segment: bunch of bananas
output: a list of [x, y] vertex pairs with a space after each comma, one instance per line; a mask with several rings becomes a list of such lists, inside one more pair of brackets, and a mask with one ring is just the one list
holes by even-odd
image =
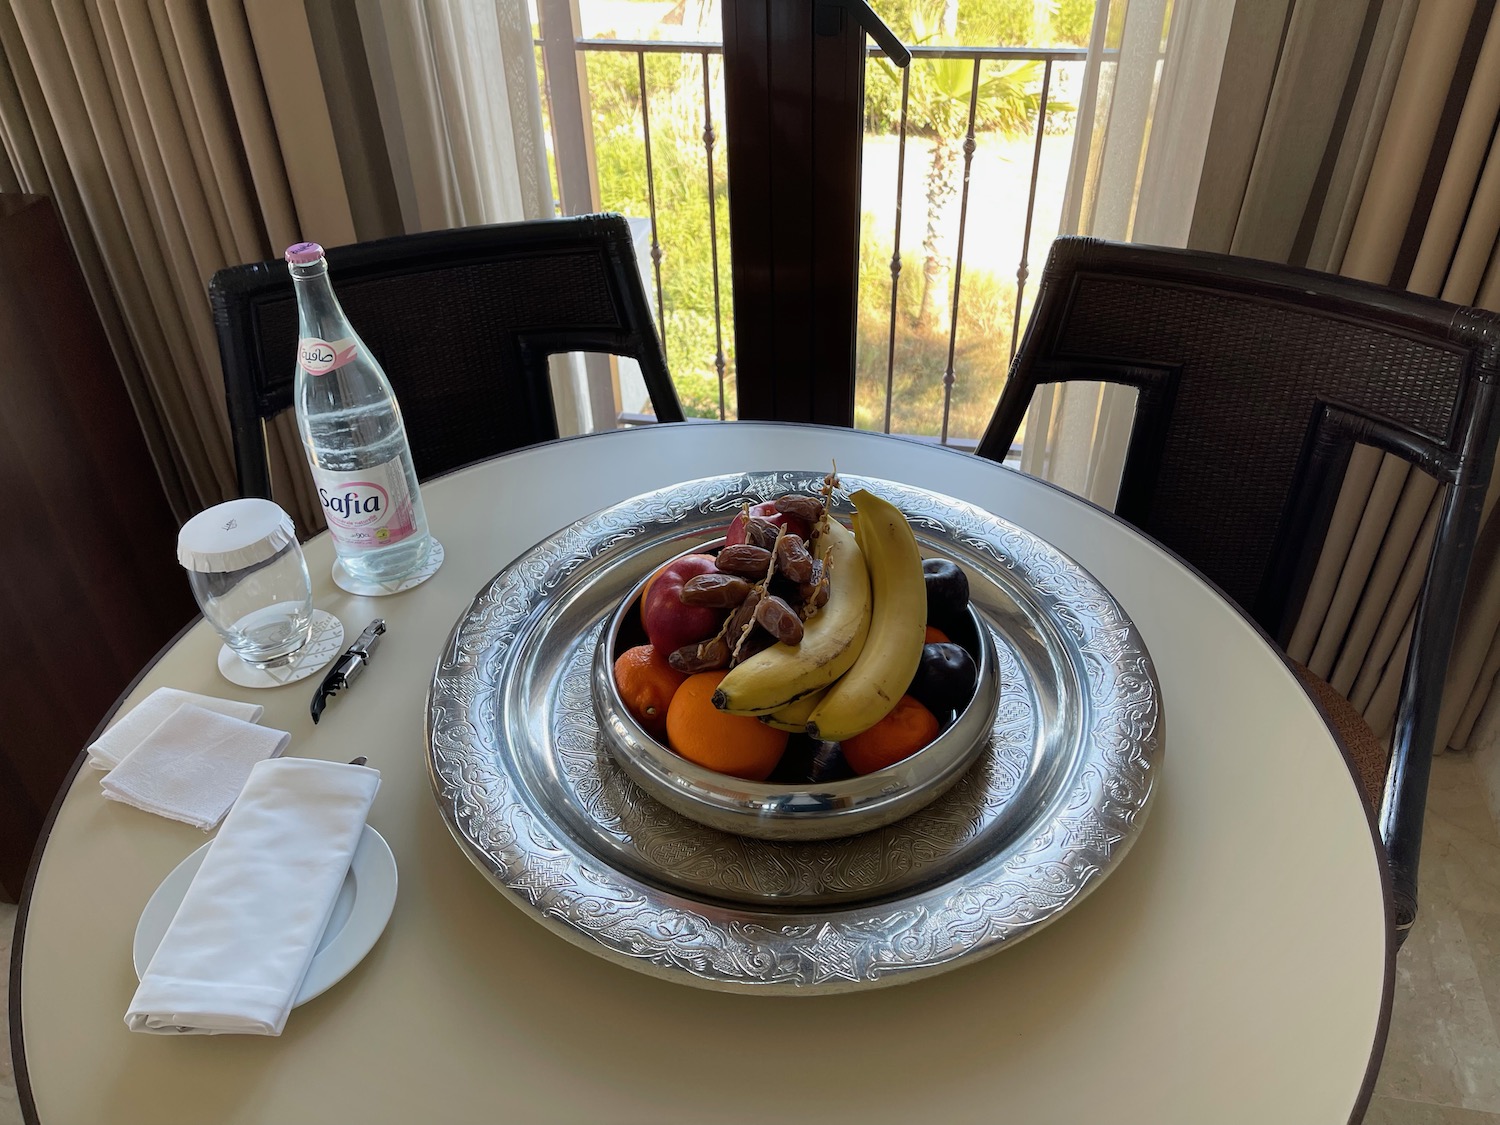
[[758, 716], [777, 728], [802, 732], [824, 741], [841, 741], [866, 730], [889, 714], [910, 684], [922, 657], [927, 605], [921, 557], [912, 529], [901, 512], [886, 500], [864, 489], [851, 496], [856, 512], [854, 534], [830, 518], [817, 541], [816, 552], [830, 574], [829, 602], [808, 622], [802, 642], [795, 646], [779, 643], [749, 658], [725, 675], [714, 697], [714, 705], [729, 713]]

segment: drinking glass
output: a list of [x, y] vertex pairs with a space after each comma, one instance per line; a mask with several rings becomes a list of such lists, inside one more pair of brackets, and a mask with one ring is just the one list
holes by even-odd
[[187, 570], [192, 591], [203, 614], [231, 650], [246, 664], [259, 669], [289, 665], [310, 639], [313, 618], [310, 576], [289, 515], [271, 500], [244, 498], [215, 506], [191, 518], [179, 533], [178, 558]]

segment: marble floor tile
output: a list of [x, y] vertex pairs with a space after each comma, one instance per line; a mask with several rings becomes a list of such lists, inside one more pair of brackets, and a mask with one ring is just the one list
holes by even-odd
[[1487, 1112], [1401, 1100], [1377, 1095], [1371, 1101], [1364, 1119], [1364, 1125], [1500, 1125], [1500, 1116]]
[[1500, 1113], [1500, 1041], [1456, 905], [1432, 890], [1425, 894], [1420, 916], [1398, 957], [1392, 1020], [1383, 1063], [1376, 1084], [1376, 1094], [1393, 1098]]
[[1393, 1104], [1382, 1108], [1383, 1118], [1371, 1110], [1370, 1121], [1444, 1121], [1412, 1106], [1424, 1106], [1500, 1113], [1500, 834], [1491, 816], [1472, 760], [1462, 755], [1443, 755], [1434, 761], [1425, 822], [1419, 918], [1398, 958], [1392, 1024], [1375, 1094]]
[[1463, 912], [1500, 916], [1500, 835], [1492, 818], [1476, 767], [1467, 756], [1451, 754], [1434, 759], [1424, 824], [1421, 893], [1441, 893]]
[[1470, 912], [1463, 909], [1459, 916], [1469, 948], [1489, 1009], [1498, 1029], [1500, 1029], [1500, 914]]
[[1477, 767], [1468, 756], [1446, 755], [1435, 758], [1425, 823], [1422, 870], [1423, 886], [1457, 907], [1462, 931], [1494, 1024], [1500, 1031], [1500, 832], [1487, 806]]

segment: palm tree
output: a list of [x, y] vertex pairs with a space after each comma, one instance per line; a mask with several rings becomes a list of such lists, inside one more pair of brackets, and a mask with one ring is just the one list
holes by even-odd
[[[982, 64], [976, 92], [974, 62], [965, 58], [913, 59], [909, 80], [907, 133], [932, 141], [925, 181], [926, 222], [923, 243], [923, 288], [917, 324], [930, 329], [945, 327], [951, 312], [952, 245], [956, 231], [942, 219], [960, 187], [962, 151], [969, 126], [970, 100], [974, 98], [974, 130], [998, 130], [1008, 135], [1022, 134], [1035, 122], [1040, 102], [1038, 87], [1041, 67], [1036, 62]], [[955, 41], [956, 4], [949, 0], [911, 0], [907, 19], [917, 45], [952, 45]], [[881, 64], [894, 88], [898, 107], [900, 76], [894, 67], [882, 57]]]

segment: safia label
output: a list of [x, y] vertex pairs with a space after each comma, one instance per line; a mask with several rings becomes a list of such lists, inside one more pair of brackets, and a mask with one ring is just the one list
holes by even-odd
[[314, 467], [312, 472], [330, 532], [335, 541], [346, 549], [366, 550], [392, 546], [416, 532], [414, 509], [402, 459], [395, 458], [382, 464], [352, 471], [337, 471]]
[[343, 366], [356, 357], [358, 344], [351, 338], [330, 342], [317, 338], [302, 338], [299, 343], [298, 357], [300, 366], [311, 375], [319, 376]]

